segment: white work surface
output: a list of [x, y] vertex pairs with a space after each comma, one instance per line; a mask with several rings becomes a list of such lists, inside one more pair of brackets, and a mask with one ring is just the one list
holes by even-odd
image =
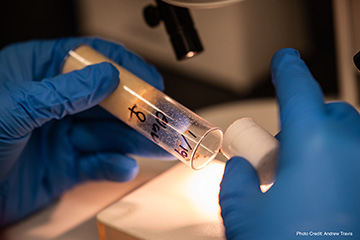
[[[35, 240], [43, 240], [47, 239], [62, 240], [99, 240], [98, 233], [96, 215], [126, 195], [145, 183], [157, 176], [178, 162], [170, 162], [156, 161], [144, 159], [139, 159], [140, 170], [139, 174], [133, 181], [125, 183], [101, 182], [91, 182], [76, 187], [66, 193], [56, 202], [28, 218], [6, 229], [0, 235], [1, 240], [16, 240], [20, 239]], [[274, 99], [249, 102], [243, 101], [216, 106], [199, 111], [199, 114], [215, 125], [221, 127], [223, 130], [236, 119], [244, 117], [251, 117], [259, 124], [273, 134], [277, 134], [277, 110], [276, 103]], [[161, 218], [161, 212], [157, 212], [156, 218]]]
[[126, 240], [181, 240], [185, 239], [190, 240], [224, 240], [224, 229], [220, 213], [220, 207], [218, 203], [219, 186], [221, 181], [224, 169], [224, 162], [213, 160], [205, 169], [195, 172], [185, 165], [180, 163], [159, 176], [140, 188], [121, 199], [119, 201], [98, 214], [99, 227], [100, 231], [100, 240], [115, 240], [119, 239]]

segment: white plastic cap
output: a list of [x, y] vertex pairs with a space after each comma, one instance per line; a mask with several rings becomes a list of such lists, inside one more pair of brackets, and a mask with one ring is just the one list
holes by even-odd
[[241, 118], [232, 123], [225, 132], [221, 151], [229, 159], [234, 156], [239, 156], [247, 159], [256, 170], [258, 174], [261, 185], [272, 185], [275, 179], [275, 175], [279, 142], [272, 135], [250, 118]]

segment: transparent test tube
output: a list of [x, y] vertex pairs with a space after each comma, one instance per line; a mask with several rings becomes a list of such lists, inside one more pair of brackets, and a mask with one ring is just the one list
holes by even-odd
[[63, 64], [62, 73], [66, 73], [83, 68], [86, 66], [106, 61], [112, 63], [119, 71], [120, 83], [117, 89], [108, 97], [99, 104], [99, 105], [130, 126], [163, 148], [196, 171], [197, 170], [203, 168], [217, 155], [222, 144], [223, 134], [220, 128], [214, 126], [202, 118], [169, 97], [163, 93], [137, 77], [111, 60], [107, 58], [89, 46], [85, 45], [81, 45], [70, 51]]

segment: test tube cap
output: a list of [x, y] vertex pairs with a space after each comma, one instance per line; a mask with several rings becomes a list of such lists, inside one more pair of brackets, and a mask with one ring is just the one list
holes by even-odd
[[238, 156], [242, 157], [249, 161], [251, 165], [255, 168], [258, 174], [261, 184], [264, 185], [273, 184], [275, 177], [276, 164], [278, 148], [279, 143], [270, 133], [260, 126], [251, 118], [241, 118], [232, 123], [225, 132], [222, 148], [222, 152], [229, 160], [231, 157]]

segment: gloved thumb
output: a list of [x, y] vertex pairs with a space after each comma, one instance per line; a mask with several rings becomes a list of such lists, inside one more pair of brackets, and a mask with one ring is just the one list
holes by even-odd
[[32, 81], [19, 83], [13, 82], [5, 83], [4, 93], [1, 93], [2, 103], [6, 103], [0, 109], [0, 114], [3, 118], [0, 127], [0, 137], [7, 139], [11, 139], [24, 137], [35, 128], [41, 126], [46, 122], [52, 119], [60, 119], [67, 115], [74, 114], [95, 106], [114, 91], [119, 83], [119, 73], [117, 69], [109, 63], [101, 63], [95, 65], [89, 66], [83, 69], [66, 74], [60, 75], [37, 82]]
[[242, 236], [244, 231], [250, 226], [255, 226], [257, 225], [251, 225], [251, 220], [253, 216], [256, 206], [258, 206], [258, 202], [262, 196], [259, 186], [259, 182], [257, 174], [255, 170], [248, 161], [240, 157], [233, 157], [227, 162], [220, 188], [219, 201], [221, 208], [221, 213], [225, 227], [227, 239], [251, 239], [251, 236]]

